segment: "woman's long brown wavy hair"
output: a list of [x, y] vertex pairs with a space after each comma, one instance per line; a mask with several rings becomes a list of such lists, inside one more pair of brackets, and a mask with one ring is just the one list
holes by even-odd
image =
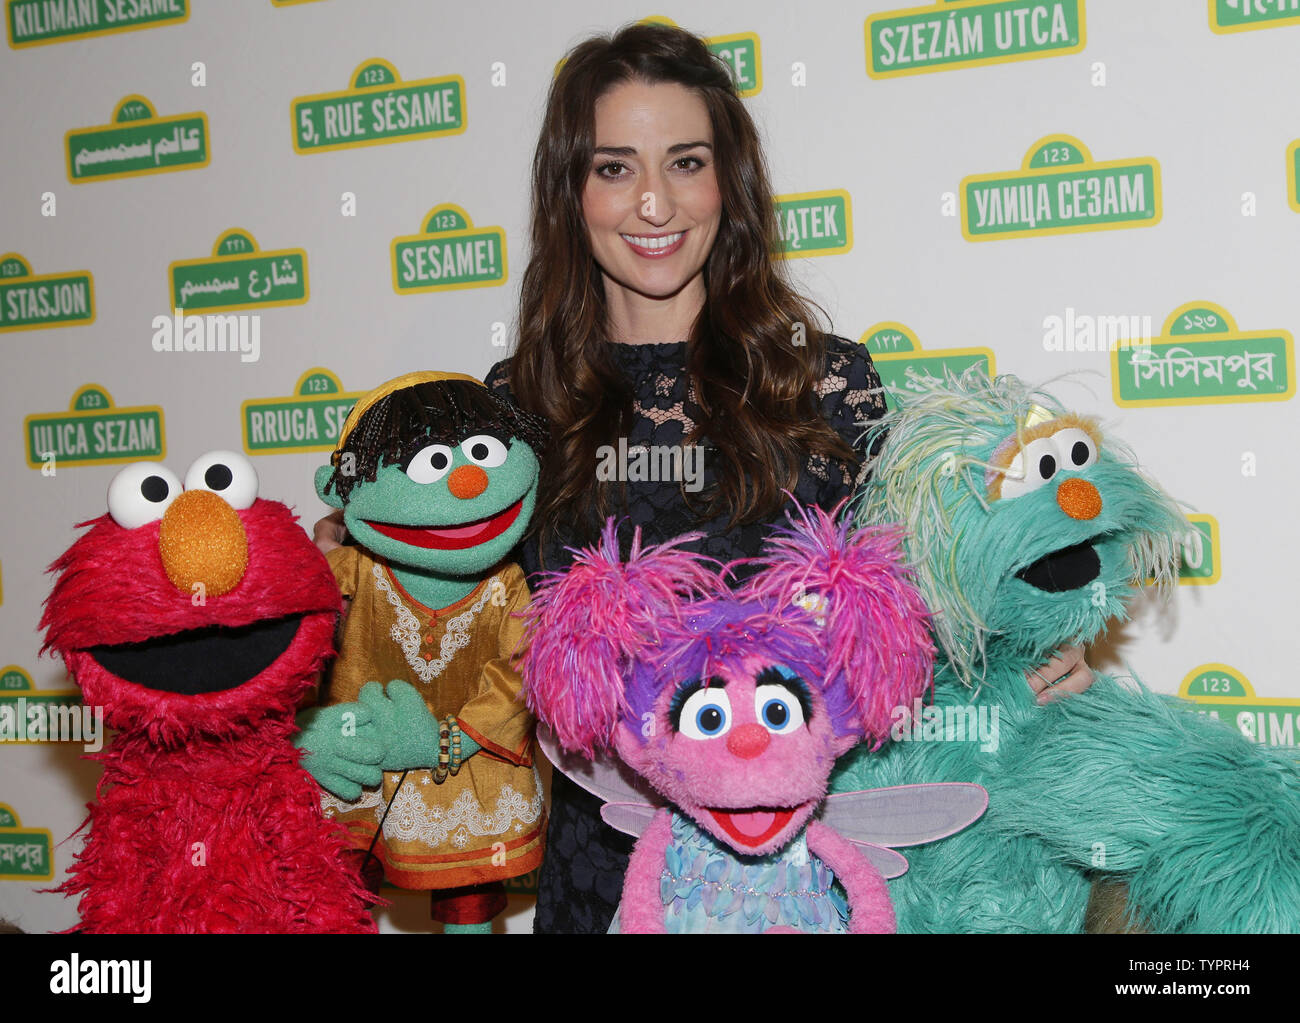
[[547, 419], [552, 439], [540, 485], [537, 517], [541, 538], [561, 533], [582, 540], [614, 509], [608, 490], [596, 480], [597, 448], [629, 433], [634, 391], [611, 358], [602, 275], [593, 255], [583, 212], [583, 195], [594, 161], [596, 100], [621, 82], [676, 83], [692, 89], [706, 105], [712, 125], [715, 168], [723, 208], [719, 230], [704, 269], [706, 301], [688, 339], [686, 367], [703, 417], [685, 444], [706, 437], [717, 450], [716, 487], [702, 495], [709, 517], [726, 513], [732, 524], [773, 517], [812, 452], [854, 464], [855, 453], [822, 419], [816, 386], [823, 372], [824, 344], [814, 305], [794, 291], [783, 263], [770, 255], [780, 242], [769, 176], [756, 129], [736, 90], [726, 65], [697, 36], [669, 25], [636, 23], [608, 36], [589, 38], [570, 51], [551, 86], [532, 171], [531, 257], [522, 281], [518, 346], [510, 364], [508, 383], [520, 406]]

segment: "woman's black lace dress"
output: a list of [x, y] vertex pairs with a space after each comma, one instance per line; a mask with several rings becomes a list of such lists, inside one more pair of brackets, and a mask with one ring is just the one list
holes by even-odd
[[[542, 866], [534, 928], [537, 933], [604, 933], [618, 904], [633, 839], [608, 827], [599, 817], [599, 801], [555, 771], [545, 859]], [[634, 409], [636, 416], [626, 445], [681, 445], [692, 430], [698, 411], [685, 372], [685, 342], [614, 346], [616, 362], [635, 389]], [[769, 524], [753, 523], [727, 528], [725, 515], [706, 522], [695, 518], [677, 481], [627, 482], [628, 508], [619, 536], [626, 556], [633, 526], [641, 526], [643, 544], [658, 543], [696, 529], [706, 534], [694, 549], [723, 562], [759, 554]], [[824, 418], [844, 439], [861, 451], [859, 423], [882, 416], [885, 408], [879, 377], [864, 346], [833, 335], [826, 338], [826, 370], [819, 387]], [[802, 471], [793, 494], [801, 504], [815, 504], [829, 510], [851, 493], [854, 482], [852, 469], [813, 455]], [[535, 536], [524, 540], [515, 554], [532, 582], [539, 569], [565, 569], [573, 557], [563, 548], [579, 544], [559, 538], [539, 552]], [[510, 397], [505, 378], [507, 360], [493, 366], [485, 382], [498, 393]], [[704, 490], [712, 486], [711, 459], [705, 437]]]

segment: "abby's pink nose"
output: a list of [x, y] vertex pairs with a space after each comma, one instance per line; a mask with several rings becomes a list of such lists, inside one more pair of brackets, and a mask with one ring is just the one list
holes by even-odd
[[763, 753], [770, 743], [770, 735], [767, 729], [757, 724], [746, 724], [732, 730], [727, 739], [727, 747], [730, 752], [743, 759], [753, 759]]

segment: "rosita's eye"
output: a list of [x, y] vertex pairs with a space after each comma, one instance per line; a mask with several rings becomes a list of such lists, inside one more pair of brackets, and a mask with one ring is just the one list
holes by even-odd
[[782, 684], [763, 684], [755, 688], [755, 712], [760, 723], [771, 732], [775, 734], [787, 734], [796, 730], [804, 724], [804, 717], [802, 705], [797, 695]]
[[425, 447], [418, 451], [412, 458], [406, 469], [406, 475], [416, 483], [427, 484], [436, 482], [445, 476], [452, 467], [453, 453], [451, 447], [439, 444]]
[[1050, 481], [1061, 468], [1058, 451], [1052, 437], [1040, 437], [1028, 443], [1012, 460], [1001, 483], [1000, 496], [1005, 500], [1016, 498], [1032, 492]]
[[729, 731], [732, 717], [730, 704], [725, 690], [717, 685], [698, 689], [683, 702], [680, 713], [679, 733], [691, 739], [701, 740], [715, 738]]

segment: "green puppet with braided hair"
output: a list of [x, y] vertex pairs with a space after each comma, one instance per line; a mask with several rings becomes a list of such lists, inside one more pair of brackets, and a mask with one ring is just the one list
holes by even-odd
[[871, 431], [873, 458], [856, 506], [860, 523], [902, 522], [918, 586], [934, 614], [932, 629], [938, 652], [932, 705], [897, 713], [892, 742], [881, 752], [851, 754], [838, 766], [831, 792], [924, 782], [977, 782], [989, 790], [988, 813], [973, 828], [909, 852], [911, 870], [891, 886], [901, 932], [1080, 932], [1107, 915], [1122, 929], [1174, 932], [1275, 932], [1300, 930], [1300, 764], [1281, 750], [1255, 746], [1226, 724], [1198, 713], [1191, 705], [1100, 674], [1086, 692], [1038, 706], [1024, 676], [1063, 645], [1090, 643], [1120, 620], [1144, 579], [1170, 588], [1188, 524], [1173, 500], [1140, 472], [1132, 455], [1088, 417], [1078, 416], [1014, 378], [970, 371], [898, 396], [900, 404]]
[[546, 827], [540, 781], [533, 764], [533, 719], [522, 700], [515, 658], [530, 594], [521, 569], [507, 559], [527, 528], [537, 497], [539, 459], [546, 437], [542, 422], [489, 392], [478, 380], [457, 373], [424, 372], [398, 377], [362, 398], [348, 417], [332, 459], [315, 474], [318, 495], [341, 511], [353, 544], [328, 552], [331, 568], [349, 607], [339, 631], [338, 651], [322, 706], [300, 714], [303, 765], [323, 788], [324, 812], [342, 822], [376, 885], [374, 860], [392, 885], [431, 891], [433, 917], [449, 931], [490, 932], [492, 919], [505, 905], [503, 882], [539, 866]]

